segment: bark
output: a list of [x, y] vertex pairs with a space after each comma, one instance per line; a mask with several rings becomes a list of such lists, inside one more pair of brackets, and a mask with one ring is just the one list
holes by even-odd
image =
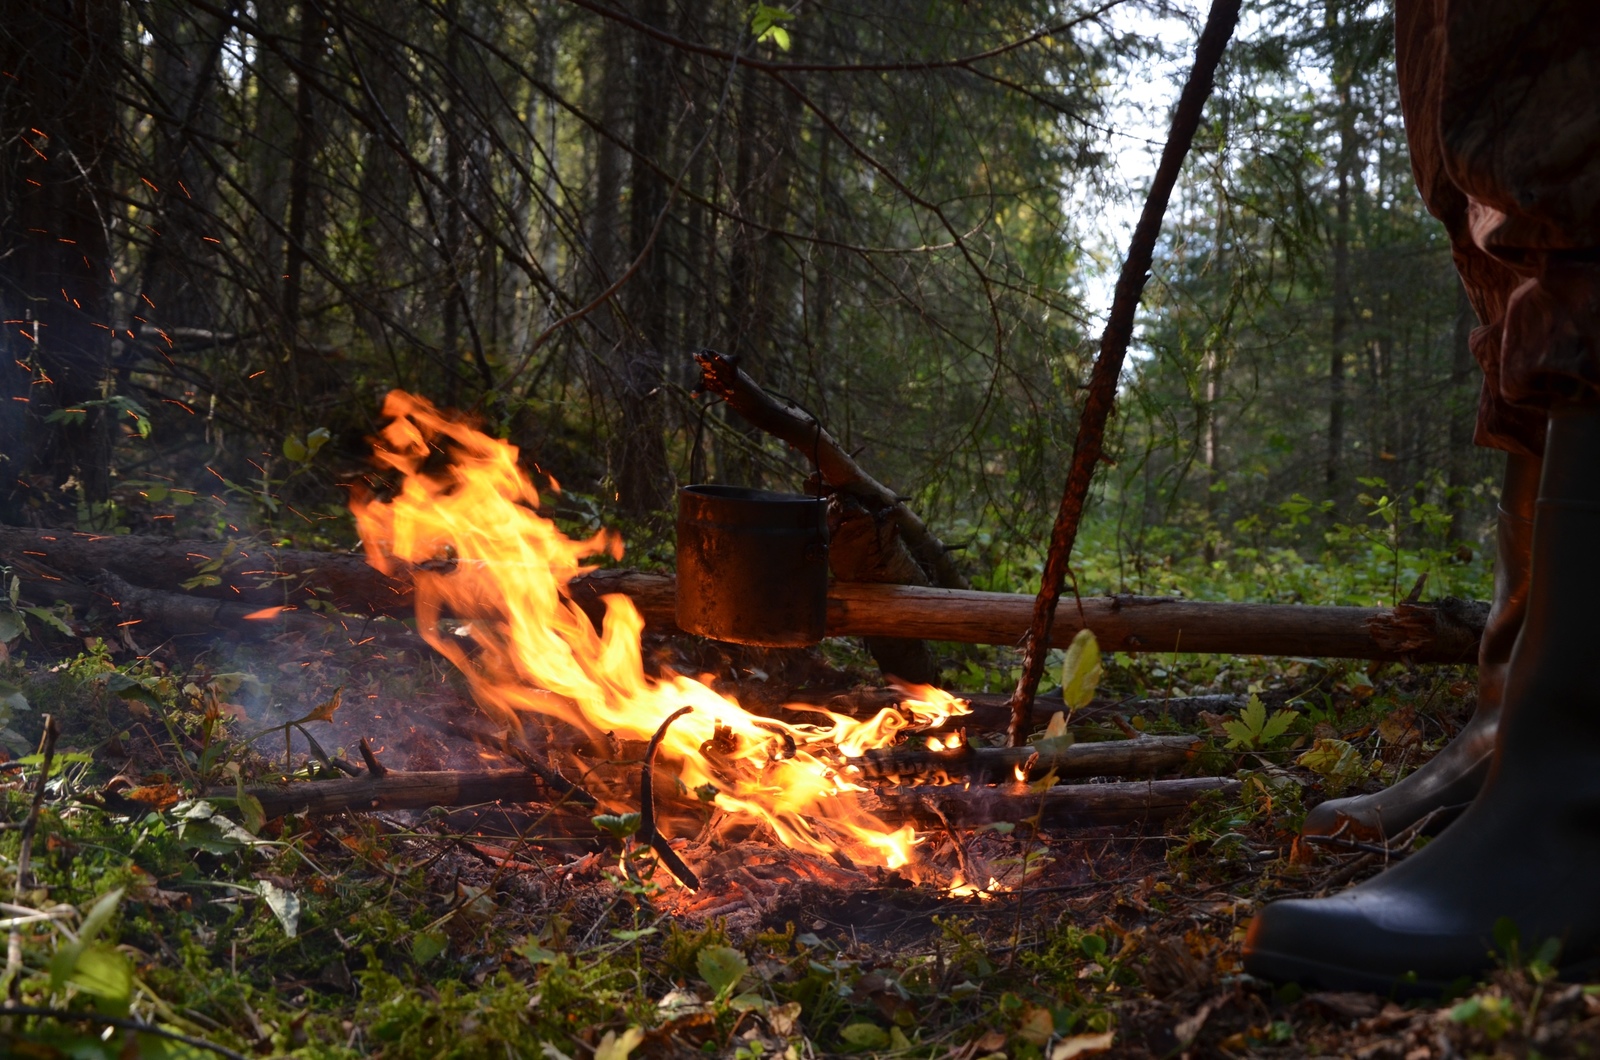
[[[1065, 646], [1083, 625], [1095, 631], [1103, 650], [1312, 656], [1421, 662], [1469, 663], [1476, 659], [1487, 604], [1449, 599], [1388, 609], [1267, 604], [1214, 603], [1125, 595], [1084, 599], [1081, 620], [1077, 607], [1068, 608], [1052, 628], [1050, 646]], [[835, 583], [829, 587], [827, 630], [830, 636], [897, 636], [972, 643], [1015, 644], [1026, 632], [1035, 599], [1029, 596], [885, 584]], [[219, 584], [195, 587], [194, 594], [258, 607], [321, 600], [349, 613], [404, 615], [410, 613], [410, 582], [382, 576], [356, 555], [245, 546], [213, 573]], [[224, 554], [219, 544], [0, 527], [0, 560], [20, 567], [30, 599], [49, 604], [56, 582], [28, 570], [89, 580], [105, 569], [135, 584], [176, 587]], [[571, 583], [572, 600], [598, 619], [605, 594], [620, 593], [630, 597], [652, 629], [675, 632], [675, 582], [670, 575], [602, 569]]]
[[[354, 810], [425, 809], [434, 806], [456, 807], [484, 803], [554, 802], [560, 798], [539, 777], [523, 769], [507, 769], [476, 772], [450, 771], [402, 771], [387, 769], [380, 775], [369, 771], [355, 778], [248, 786], [245, 791], [260, 801], [268, 820], [288, 814], [326, 814]], [[565, 814], [567, 826], [593, 830], [587, 815]], [[210, 796], [221, 799], [236, 797], [234, 788], [218, 789]]]
[[1094, 472], [1102, 456], [1104, 436], [1166, 208], [1212, 90], [1216, 70], [1237, 22], [1242, 0], [1214, 0], [1197, 45], [1194, 62], [1179, 99], [1164, 149], [1122, 267], [1080, 415], [1072, 456], [1022, 654], [1021, 673], [1012, 699], [1013, 721], [1009, 735], [1013, 747], [1023, 743], [1033, 698], [1038, 686], [1057, 605]]
[[1004, 748], [966, 746], [938, 751], [909, 746], [872, 750], [851, 761], [869, 778], [897, 778], [938, 774], [977, 784], [1012, 780], [1017, 769], [1025, 769], [1030, 779], [1040, 777], [1053, 770], [1060, 778], [1081, 778], [1107, 776], [1147, 777], [1182, 768], [1202, 742], [1197, 736], [1173, 736], [1145, 736], [1135, 739], [1075, 744], [1062, 750], [1041, 753], [1031, 746]]
[[[141, 286], [149, 301], [138, 310], [175, 341], [179, 330], [213, 329], [217, 323], [219, 260], [204, 237], [214, 232], [217, 192], [215, 174], [205, 162], [198, 142], [217, 135], [217, 111], [212, 96], [226, 39], [233, 25], [234, 5], [226, 3], [216, 16], [175, 0], [151, 4], [152, 74], [150, 86], [159, 154], [154, 160], [158, 190], [151, 192], [159, 232], [152, 235]], [[154, 337], [163, 351], [173, 352], [162, 338]]]
[[[668, 185], [657, 166], [666, 163], [668, 108], [671, 82], [666, 45], [652, 37], [637, 38], [633, 74], [633, 164], [630, 176], [629, 224], [629, 259], [641, 261], [635, 274], [621, 293], [629, 325], [614, 369], [621, 413], [614, 469], [618, 503], [626, 513], [644, 515], [671, 509], [672, 479], [666, 454], [662, 398], [663, 354], [671, 338], [667, 333], [670, 229], [664, 227], [651, 243], [657, 219], [668, 205]], [[665, 0], [644, 0], [640, 15], [647, 25], [666, 28], [668, 15]]]
[[999, 822], [1022, 823], [1037, 817], [1040, 828], [1077, 828], [1159, 822], [1184, 812], [1199, 799], [1216, 791], [1223, 799], [1235, 796], [1241, 783], [1234, 779], [1205, 777], [1180, 779], [1054, 786], [1041, 793], [959, 786], [926, 786], [879, 792], [879, 815], [891, 821], [910, 821], [922, 827], [936, 828], [946, 821], [954, 828], [972, 828]]
[[[291, 336], [298, 338], [304, 271], [307, 259], [312, 163], [318, 137], [315, 91], [312, 82], [320, 54], [323, 29], [321, 14], [310, 0], [301, 0], [298, 13], [298, 41], [295, 71], [294, 134], [289, 180], [289, 195], [285, 242], [282, 310], [285, 328]], [[300, 374], [292, 370], [291, 380], [297, 387]]]

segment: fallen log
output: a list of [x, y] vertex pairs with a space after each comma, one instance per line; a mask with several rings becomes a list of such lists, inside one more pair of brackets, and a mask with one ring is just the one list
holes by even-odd
[[[1060, 609], [1052, 628], [1051, 645], [1064, 647], [1084, 624], [1094, 630], [1104, 651], [1185, 652], [1349, 658], [1390, 661], [1469, 663], [1475, 661], [1488, 605], [1450, 598], [1430, 603], [1404, 603], [1394, 609], [1277, 604], [1215, 603], [1170, 598], [1121, 595], [1090, 598]], [[218, 585], [196, 585], [193, 593], [256, 606], [322, 599], [345, 612], [396, 615], [410, 614], [410, 583], [383, 576], [354, 555], [245, 547], [226, 557], [218, 544], [0, 527], [0, 561], [22, 569], [41, 565], [88, 580], [105, 569], [136, 585], [173, 586], [201, 575], [200, 568], [223, 558]], [[830, 636], [889, 636], [988, 644], [1018, 644], [1029, 625], [1033, 596], [887, 584], [834, 582], [829, 588], [827, 631]], [[675, 584], [672, 576], [627, 570], [598, 570], [572, 582], [572, 600], [597, 619], [603, 612], [602, 596], [617, 593], [629, 596], [652, 629], [675, 632]], [[53, 603], [51, 580], [24, 576], [24, 587], [35, 603]]]
[[70, 575], [85, 581], [106, 570], [135, 585], [171, 590], [192, 582], [187, 591], [197, 596], [259, 606], [296, 604], [318, 598], [347, 613], [409, 615], [412, 609], [410, 580], [389, 578], [374, 570], [360, 554], [273, 548], [269, 546], [196, 540], [176, 540], [136, 534], [114, 535], [0, 526], [0, 563], [41, 567], [55, 576]]
[[960, 747], [938, 751], [910, 746], [870, 750], [851, 761], [870, 780], [920, 776], [938, 773], [976, 783], [988, 783], [1013, 779], [1017, 770], [1026, 768], [1029, 778], [1041, 777], [1053, 770], [1061, 779], [1108, 776], [1148, 777], [1180, 768], [1203, 743], [1197, 736], [1144, 736], [1134, 739], [1075, 744], [1061, 750], [1041, 752], [1032, 747]]
[[[1051, 645], [1064, 648], [1085, 625], [1095, 632], [1103, 651], [1213, 653], [1347, 658], [1390, 661], [1467, 663], [1475, 661], [1487, 605], [1448, 598], [1427, 604], [1403, 604], [1394, 609], [1288, 604], [1215, 603], [1174, 598], [1122, 595], [1084, 598], [1081, 613], [1076, 605], [1063, 607], [1052, 627]], [[828, 589], [827, 633], [831, 636], [895, 635], [915, 638], [985, 644], [1016, 644], [1027, 630], [1033, 604], [1032, 596], [886, 584], [833, 582]], [[617, 570], [597, 571], [573, 583], [574, 600], [596, 606], [606, 593], [622, 593], [632, 598], [650, 627], [676, 630], [672, 576]]]
[[[1120, 595], [1084, 599], [1081, 606], [1063, 606], [1053, 622], [1050, 645], [1065, 648], [1081, 627], [1093, 629], [1103, 651], [1221, 653], [1251, 655], [1284, 655], [1437, 662], [1473, 662], [1483, 624], [1471, 602], [1450, 601], [1392, 609], [1326, 606], [1202, 602], [1175, 598]], [[1018, 644], [1027, 628], [1033, 605], [1031, 596], [918, 587], [837, 583], [829, 588], [828, 634], [859, 635], [863, 630], [891, 628], [910, 636], [969, 643]]]
[[[326, 814], [354, 810], [426, 809], [434, 806], [455, 807], [500, 802], [510, 803], [547, 802], [559, 799], [539, 777], [523, 769], [507, 769], [472, 772], [454, 771], [404, 771], [385, 768], [382, 773], [368, 772], [354, 778], [247, 786], [245, 792], [259, 800], [267, 820], [290, 814]], [[224, 787], [207, 795], [221, 800], [236, 797], [236, 790]]]
[[1226, 798], [1236, 795], [1241, 782], [1228, 778], [1201, 777], [1176, 779], [1054, 786], [1041, 793], [990, 788], [969, 788], [963, 785], [928, 786], [878, 791], [879, 815], [891, 821], [909, 822], [930, 829], [947, 822], [954, 828], [974, 828], [1001, 822], [1022, 823], [1037, 817], [1041, 828], [1076, 828], [1164, 821], [1185, 811], [1198, 799], [1216, 791]]

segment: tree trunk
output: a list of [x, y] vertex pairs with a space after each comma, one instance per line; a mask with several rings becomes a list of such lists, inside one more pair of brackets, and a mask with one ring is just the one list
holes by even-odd
[[[1333, 280], [1328, 377], [1328, 427], [1324, 477], [1329, 499], [1341, 500], [1345, 475], [1343, 461], [1346, 421], [1346, 347], [1350, 313], [1352, 309], [1349, 272], [1352, 185], [1356, 160], [1355, 109], [1353, 99], [1354, 62], [1343, 54], [1344, 47], [1335, 39], [1333, 73], [1336, 97], [1338, 136], [1336, 163], [1336, 190], [1333, 241]], [[1332, 36], [1341, 31], [1338, 12], [1342, 0], [1327, 0], [1325, 27]], [[1337, 520], [1340, 514], [1336, 506], [1329, 516]]]
[[[651, 165], [665, 165], [671, 82], [666, 45], [650, 37], [636, 35], [633, 87], [633, 136], [634, 160], [630, 176], [629, 257], [642, 263], [622, 293], [629, 324], [616, 369], [621, 415], [615, 477], [620, 508], [633, 515], [643, 515], [668, 509], [672, 500], [672, 477], [667, 463], [662, 395], [664, 352], [668, 343], [669, 233], [664, 226], [651, 245], [658, 218], [667, 205], [667, 182]], [[645, 0], [639, 15], [643, 21], [660, 28], [669, 26], [666, 0]]]
[[[108, 0], [63, 0], [54, 4], [11, 4], [0, 40], [0, 170], [0, 319], [4, 319], [0, 355], [0, 518], [13, 522], [39, 518], [51, 507], [80, 497], [91, 506], [107, 498], [113, 421], [104, 406], [89, 404], [106, 396], [112, 346], [112, 268], [108, 238], [115, 210], [107, 197], [116, 124], [115, 75], [120, 58], [122, 5]], [[51, 412], [78, 409], [53, 422]], [[77, 487], [62, 493], [69, 480]]]
[[310, 230], [309, 219], [312, 191], [312, 167], [318, 135], [314, 88], [311, 81], [321, 53], [323, 27], [321, 14], [310, 0], [301, 0], [298, 15], [294, 110], [294, 137], [290, 165], [284, 245], [284, 270], [282, 282], [282, 325], [290, 344], [285, 367], [286, 389], [298, 417], [304, 413], [304, 396], [301, 392], [302, 373], [295, 350], [303, 344], [300, 332], [302, 291]]
[[212, 245], [203, 240], [215, 230], [216, 175], [202, 159], [201, 139], [217, 135], [217, 112], [212, 95], [226, 39], [233, 25], [233, 8], [227, 5], [219, 17], [174, 0], [162, 0], [149, 8], [152, 45], [151, 109], [156, 113], [153, 133], [157, 143], [152, 210], [159, 231], [153, 235], [142, 273], [142, 290], [148, 301], [135, 309], [136, 319], [145, 318], [170, 333], [179, 328], [221, 330], [217, 284], [219, 263]]

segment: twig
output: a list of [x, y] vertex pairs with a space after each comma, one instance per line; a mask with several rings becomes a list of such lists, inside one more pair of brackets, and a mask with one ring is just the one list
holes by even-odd
[[698, 890], [701, 882], [672, 848], [656, 827], [653, 794], [653, 762], [660, 743], [673, 722], [685, 714], [692, 712], [693, 708], [686, 706], [669, 715], [660, 725], [650, 740], [645, 751], [641, 779], [639, 842], [646, 844], [655, 851], [679, 882], [691, 890]]
[[[41, 766], [28, 815], [22, 826], [14, 887], [14, 903], [20, 907], [25, 894], [32, 888], [31, 850], [51, 769], [59, 728], [52, 714], [45, 714], [40, 748]], [[4, 976], [9, 999], [13, 1002], [19, 997], [22, 963], [20, 924], [13, 922], [8, 937], [7, 960]]]
[[245, 1054], [203, 1039], [168, 1030], [131, 1018], [107, 1016], [92, 1012], [33, 1006], [0, 1005], [0, 1016], [30, 1016], [76, 1022], [88, 1022], [162, 1038], [212, 1052], [232, 1060], [250, 1060]]
[[1242, 0], [1214, 0], [1196, 49], [1194, 64], [1179, 101], [1164, 150], [1124, 263], [1080, 418], [1070, 469], [1053, 529], [1043, 577], [1023, 651], [1022, 670], [1012, 699], [1011, 746], [1020, 746], [1026, 738], [1032, 700], [1037, 689], [1049, 644], [1049, 633], [1094, 470], [1101, 458], [1104, 434], [1167, 205], [1212, 89], [1216, 70], [1238, 18]]
[[487, 744], [523, 765], [549, 787], [578, 804], [591, 807], [597, 805], [597, 800], [581, 787], [569, 780], [557, 770], [543, 764], [532, 754], [505, 738], [475, 731], [448, 719], [428, 719], [431, 723], [444, 730], [476, 743]]
[[359, 750], [369, 773], [374, 779], [382, 779], [389, 771], [377, 758], [368, 741], [364, 736], [359, 739]]

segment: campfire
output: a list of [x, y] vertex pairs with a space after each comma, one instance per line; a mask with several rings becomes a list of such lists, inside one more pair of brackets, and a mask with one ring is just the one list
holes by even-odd
[[501, 723], [520, 731], [532, 717], [556, 719], [601, 745], [608, 741], [654, 741], [686, 791], [694, 792], [732, 825], [757, 823], [788, 848], [857, 865], [907, 869], [918, 841], [913, 825], [887, 823], [864, 806], [863, 754], [893, 745], [904, 731], [941, 725], [969, 711], [967, 703], [933, 687], [907, 687], [900, 703], [862, 720], [807, 705], [814, 722], [795, 723], [753, 714], [700, 679], [670, 671], [648, 675], [640, 646], [645, 621], [627, 595], [606, 595], [604, 621], [597, 626], [567, 591], [570, 580], [587, 572], [586, 559], [623, 556], [621, 537], [605, 529], [586, 540], [572, 540], [540, 511], [540, 492], [518, 464], [516, 448], [443, 413], [423, 399], [395, 391], [383, 409], [390, 421], [376, 443], [377, 460], [400, 477], [393, 497], [357, 497], [353, 506], [369, 561], [386, 575], [412, 571], [418, 628], [424, 639], [462, 671], [478, 703]]

